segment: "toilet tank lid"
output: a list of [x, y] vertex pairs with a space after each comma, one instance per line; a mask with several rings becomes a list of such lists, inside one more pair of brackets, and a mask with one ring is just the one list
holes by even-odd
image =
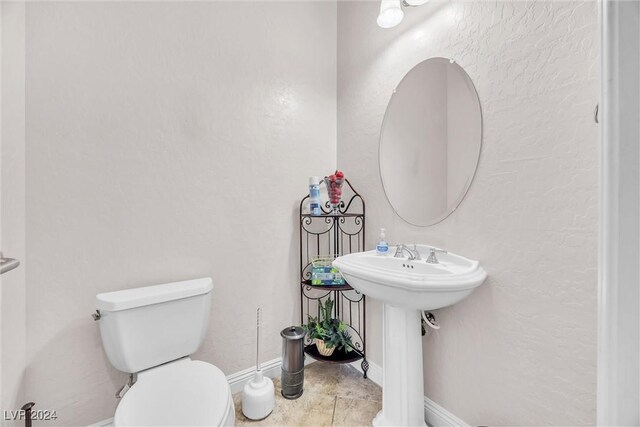
[[201, 278], [192, 280], [176, 282], [158, 285], [128, 289], [119, 291], [98, 294], [96, 297], [96, 306], [99, 311], [118, 311], [175, 300], [206, 294], [210, 292], [213, 288], [212, 278]]

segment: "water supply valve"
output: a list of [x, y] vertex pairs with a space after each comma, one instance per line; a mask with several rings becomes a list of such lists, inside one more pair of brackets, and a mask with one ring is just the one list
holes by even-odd
[[117, 399], [121, 399], [129, 390], [135, 383], [137, 378], [133, 375], [135, 374], [130, 374], [127, 382], [122, 388], [117, 391], [115, 395]]

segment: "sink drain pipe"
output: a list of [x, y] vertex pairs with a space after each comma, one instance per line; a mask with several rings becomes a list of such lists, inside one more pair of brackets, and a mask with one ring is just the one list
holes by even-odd
[[422, 335], [423, 337], [426, 333], [425, 324], [432, 328], [436, 330], [440, 329], [440, 326], [436, 320], [435, 316], [430, 312], [425, 311], [421, 311], [422, 321]]

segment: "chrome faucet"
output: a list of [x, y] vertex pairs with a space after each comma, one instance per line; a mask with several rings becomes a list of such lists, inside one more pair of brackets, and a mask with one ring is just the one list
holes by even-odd
[[407, 252], [408, 254], [408, 259], [411, 260], [421, 260], [420, 254], [419, 253], [414, 244], [414, 248], [412, 251], [410, 248], [403, 244], [398, 244], [397, 247], [394, 257], [398, 258], [403, 256], [403, 252]]
[[431, 247], [430, 249], [430, 253], [426, 261], [426, 263], [433, 264], [437, 264], [440, 262], [439, 261], [436, 256], [436, 252], [444, 253], [448, 253], [447, 250]]

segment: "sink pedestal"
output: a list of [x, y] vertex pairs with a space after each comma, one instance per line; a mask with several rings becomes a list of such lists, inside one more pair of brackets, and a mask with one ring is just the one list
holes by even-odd
[[421, 314], [419, 310], [398, 307], [385, 303], [383, 307], [383, 401], [382, 408], [373, 421], [373, 426], [426, 426], [424, 415], [423, 361], [422, 354], [421, 325]]
[[[368, 297], [382, 301], [384, 323], [383, 344], [383, 401], [382, 410], [373, 421], [373, 426], [425, 426], [424, 409], [423, 364], [421, 330], [421, 310], [433, 310], [454, 305], [470, 295], [488, 276], [478, 262], [450, 253], [439, 255], [440, 262], [436, 264], [389, 255], [381, 256], [374, 251], [345, 254], [337, 258], [332, 263], [352, 287]], [[424, 260], [436, 249], [428, 245], [417, 245], [416, 250]], [[391, 247], [388, 252], [395, 253]]]

